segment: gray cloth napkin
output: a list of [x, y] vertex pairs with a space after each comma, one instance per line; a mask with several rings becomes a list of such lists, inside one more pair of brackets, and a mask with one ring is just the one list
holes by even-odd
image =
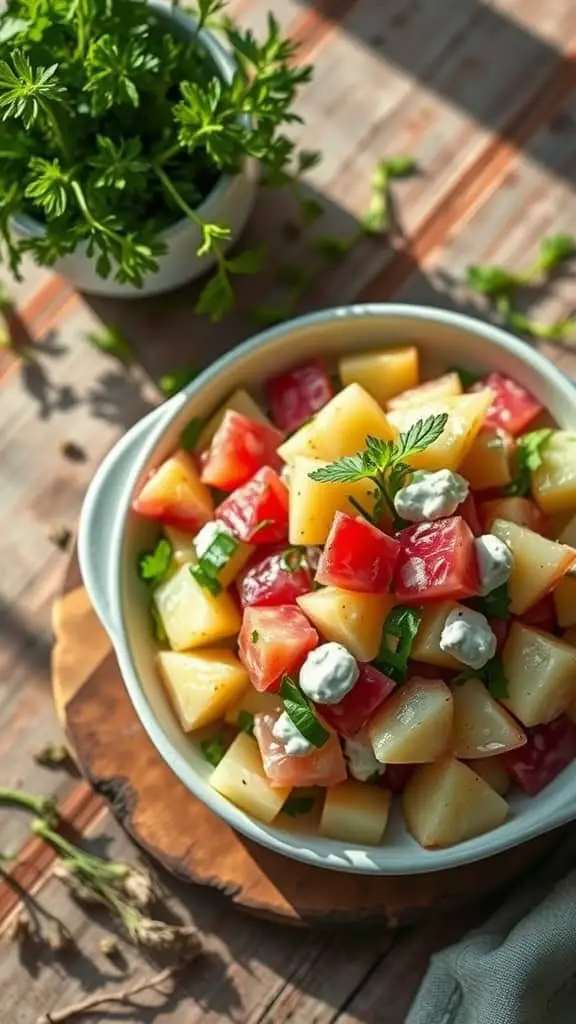
[[[576, 870], [562, 877], [576, 862], [576, 834], [571, 834], [556, 855], [524, 882], [507, 902], [479, 929], [471, 933], [458, 943], [433, 956], [427, 973], [407, 1018], [405, 1024], [576, 1024]], [[490, 870], [488, 861], [478, 865], [478, 870]]]

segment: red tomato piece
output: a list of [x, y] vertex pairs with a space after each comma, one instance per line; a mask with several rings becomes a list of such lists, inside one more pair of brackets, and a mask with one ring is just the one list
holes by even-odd
[[273, 420], [284, 431], [293, 432], [307, 421], [333, 397], [334, 389], [328, 373], [319, 361], [311, 360], [270, 379], [264, 385]]
[[322, 705], [319, 709], [323, 719], [339, 734], [346, 738], [352, 738], [365, 727], [376, 710], [390, 694], [395, 687], [395, 682], [369, 664], [361, 664], [359, 678], [350, 692], [340, 701], [336, 704], [330, 705]]
[[200, 492], [204, 490], [199, 483], [196, 465], [192, 456], [184, 450], [178, 450], [155, 470], [151, 473], [132, 502], [132, 510], [140, 515], [186, 531], [195, 532], [212, 517], [211, 509], [212, 503], [207, 489], [204, 498]]
[[533, 500], [523, 497], [510, 497], [482, 502], [478, 508], [484, 531], [489, 533], [495, 519], [500, 518], [532, 530], [544, 536], [549, 536], [549, 525], [545, 515], [541, 511]]
[[333, 734], [323, 746], [302, 757], [291, 756], [286, 754], [283, 744], [274, 737], [272, 730], [281, 712], [256, 714], [254, 724], [254, 733], [259, 746], [265, 772], [273, 788], [284, 787], [304, 787], [313, 786], [330, 787], [344, 781], [347, 776], [345, 761], [338, 738]]
[[483, 532], [475, 498], [473, 494], [469, 493], [465, 501], [460, 504], [458, 511], [462, 518], [466, 521], [472, 532], [476, 536], [480, 536]]
[[262, 606], [292, 605], [296, 603], [296, 598], [312, 590], [313, 585], [311, 572], [305, 556], [298, 549], [288, 550], [271, 554], [254, 562], [237, 582], [238, 593], [243, 606], [257, 605]]
[[384, 773], [379, 777], [378, 784], [383, 788], [397, 795], [401, 794], [404, 790], [415, 769], [415, 765], [407, 764], [388, 764]]
[[503, 428], [511, 434], [516, 436], [524, 432], [529, 425], [543, 410], [542, 404], [527, 390], [510, 378], [497, 372], [493, 372], [472, 387], [473, 392], [488, 387], [494, 392], [494, 398], [485, 418], [485, 424], [490, 426]]
[[480, 588], [479, 574], [472, 531], [462, 517], [456, 516], [431, 522], [417, 524], [400, 531], [397, 535], [401, 548], [394, 572], [393, 587], [399, 603], [420, 604], [446, 600], [463, 600], [478, 595]]
[[253, 478], [226, 498], [216, 509], [215, 518], [227, 525], [238, 539], [255, 545], [281, 543], [287, 540], [288, 534], [289, 499], [288, 489], [275, 471], [269, 467], [264, 467], [257, 472]]
[[238, 638], [239, 656], [248, 671], [254, 687], [259, 691], [278, 690], [282, 677], [295, 671], [308, 653], [318, 645], [319, 635], [299, 609], [290, 605], [273, 607], [249, 607], [244, 610], [242, 625]]
[[315, 580], [324, 585], [331, 585], [350, 590], [369, 593], [383, 593], [388, 591], [393, 571], [400, 549], [400, 543], [366, 521], [337, 511], [320, 559]]
[[522, 622], [528, 625], [535, 626], [542, 630], [553, 631], [556, 627], [556, 613], [555, 606], [552, 594], [550, 592], [524, 613], [521, 617]]
[[270, 466], [279, 471], [283, 463], [277, 453], [277, 449], [284, 439], [283, 434], [267, 424], [255, 421], [244, 415], [232, 410], [227, 410], [221, 423], [213, 438], [210, 447], [202, 456], [202, 471], [201, 478], [204, 483], [222, 490], [231, 491], [245, 483], [263, 466]]
[[547, 724], [526, 729], [527, 740], [526, 745], [502, 755], [502, 762], [517, 784], [530, 796], [535, 796], [555, 779], [576, 757], [576, 725], [566, 716], [561, 716]]

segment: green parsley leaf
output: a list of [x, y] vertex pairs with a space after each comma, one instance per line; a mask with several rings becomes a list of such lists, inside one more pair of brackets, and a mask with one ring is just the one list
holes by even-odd
[[218, 596], [222, 591], [222, 586], [216, 578], [205, 572], [199, 563], [189, 567], [189, 571], [198, 584], [209, 592], [213, 596]]
[[470, 602], [473, 607], [487, 617], [502, 620], [506, 620], [510, 618], [510, 600], [508, 588], [508, 584], [504, 583], [487, 595], [478, 598]]
[[153, 630], [155, 638], [161, 643], [165, 643], [167, 640], [167, 635], [164, 624], [154, 600], [152, 600], [150, 604], [150, 612], [153, 623]]
[[404, 682], [413, 644], [419, 629], [422, 616], [422, 612], [418, 609], [406, 606], [397, 606], [390, 611], [385, 622], [379, 652], [374, 664], [386, 674], [399, 683]]
[[259, 633], [257, 630], [253, 630], [251, 634], [251, 641], [254, 645], [258, 642], [259, 638]]
[[158, 381], [158, 387], [166, 398], [172, 397], [194, 380], [198, 375], [199, 369], [191, 367], [183, 367], [183, 368], [162, 376]]
[[195, 450], [205, 423], [204, 419], [200, 417], [193, 417], [182, 431], [180, 437], [180, 446], [186, 450], [191, 451]]
[[254, 735], [254, 715], [245, 710], [241, 710], [238, 714], [237, 721], [238, 730], [252, 736]]
[[542, 239], [539, 251], [538, 264], [540, 271], [544, 274], [548, 274], [576, 254], [576, 239], [574, 236], [565, 234], [559, 234]]
[[401, 434], [394, 446], [394, 461], [406, 459], [425, 450], [438, 440], [443, 432], [448, 421], [448, 414], [443, 413], [431, 416], [426, 419], [416, 421], [406, 432]]
[[468, 267], [466, 281], [469, 288], [478, 293], [493, 298], [508, 294], [522, 283], [522, 279], [519, 275], [512, 273], [501, 267], [488, 265], [477, 265]]
[[166, 538], [162, 538], [158, 542], [153, 550], [140, 554], [138, 562], [138, 570], [140, 578], [150, 583], [159, 584], [165, 579], [171, 564], [173, 551], [172, 546]]
[[200, 742], [200, 748], [204, 757], [213, 767], [217, 767], [223, 758], [226, 752], [226, 746], [223, 738], [221, 734], [217, 734], [211, 739]]
[[330, 735], [316, 716], [311, 703], [302, 692], [290, 676], [285, 675], [282, 680], [280, 689], [284, 710], [295, 727], [307, 741], [317, 748], [324, 746]]
[[542, 455], [549, 440], [554, 432], [552, 428], [544, 428], [522, 435], [517, 439], [515, 455], [516, 463], [516, 473], [512, 481], [501, 490], [507, 496], [524, 496], [530, 492], [531, 482], [530, 474], [536, 471], [542, 464]]
[[337, 482], [354, 482], [362, 480], [367, 476], [372, 475], [373, 471], [371, 467], [366, 465], [363, 457], [363, 453], [359, 453], [349, 456], [345, 456], [338, 460], [326, 466], [311, 472], [309, 476], [313, 481], [330, 483]]
[[300, 570], [306, 562], [306, 549], [302, 546], [295, 545], [288, 548], [282, 553], [281, 560], [282, 565], [288, 572], [296, 572]]
[[190, 567], [189, 571], [196, 581], [216, 597], [222, 590], [222, 586], [218, 579], [218, 575], [228, 563], [238, 549], [239, 541], [223, 530], [216, 534], [198, 560], [197, 564]]
[[504, 672], [503, 664], [501, 658], [496, 655], [485, 664], [482, 669], [477, 670], [467, 667], [455, 676], [452, 681], [454, 685], [462, 685], [471, 679], [480, 679], [486, 686], [494, 699], [499, 700], [507, 698], [509, 693], [508, 682]]
[[450, 367], [450, 372], [456, 373], [460, 379], [462, 387], [465, 390], [471, 387], [482, 379], [482, 375], [459, 366]]
[[382, 162], [387, 174], [388, 178], [403, 178], [413, 175], [417, 170], [417, 163], [414, 157], [406, 155], [388, 158]]
[[283, 812], [291, 817], [295, 817], [307, 814], [312, 810], [315, 804], [315, 800], [311, 797], [299, 796], [290, 796], [282, 808]]

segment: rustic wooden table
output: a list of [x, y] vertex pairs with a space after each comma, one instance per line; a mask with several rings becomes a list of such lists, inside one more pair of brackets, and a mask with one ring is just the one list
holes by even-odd
[[[319, 278], [307, 298], [308, 308], [354, 299], [397, 299], [479, 311], [461, 282], [468, 263], [487, 261], [525, 267], [543, 234], [573, 229], [576, 215], [576, 101], [576, 7], [571, 0], [386, 0], [234, 0], [239, 19], [257, 28], [269, 6], [302, 45], [301, 57], [316, 63], [316, 78], [301, 97], [302, 144], [323, 149], [326, 159], [310, 176], [309, 188], [327, 204], [326, 230], [345, 231], [368, 201], [370, 169], [383, 156], [407, 152], [416, 155], [421, 173], [395, 188], [401, 235], [395, 244], [365, 242], [340, 266]], [[75, 524], [85, 487], [103, 455], [122, 432], [159, 399], [155, 382], [162, 373], [191, 363], [201, 366], [248, 335], [250, 327], [241, 314], [214, 328], [193, 316], [191, 288], [168, 298], [128, 303], [82, 300], [62, 281], [31, 267], [15, 292], [26, 324], [38, 345], [32, 363], [0, 355], [0, 492], [2, 496], [0, 543], [0, 775], [4, 784], [57, 795], [62, 811], [80, 833], [122, 858], [137, 855], [105, 809], [77, 776], [37, 766], [33, 752], [59, 734], [50, 692], [50, 611], [67, 559], [47, 538], [47, 528], [57, 523]], [[88, 1019], [131, 1022], [284, 1021], [401, 1024], [431, 952], [469, 928], [473, 914], [438, 920], [399, 935], [304, 932], [263, 923], [234, 912], [216, 893], [170, 885], [173, 913], [194, 922], [206, 939], [209, 954], [192, 969], [174, 997], [144, 996], [136, 1006], [99, 1011]], [[123, 966], [112, 967], [97, 948], [104, 924], [75, 908], [53, 876], [45, 848], [28, 839], [28, 818], [4, 810], [0, 816], [0, 851], [15, 851], [29, 888], [62, 917], [76, 939], [77, 949], [64, 962], [39, 950], [29, 955], [14, 945], [4, 948], [0, 960], [1, 1021], [28, 1024], [45, 1012], [126, 975], [137, 977], [149, 969], [143, 957], [126, 943]], [[290, 212], [278, 197], [262, 196], [249, 234], [272, 241], [277, 261], [298, 260], [300, 241], [287, 241], [282, 226]], [[139, 363], [128, 370], [87, 344], [85, 335], [102, 320], [121, 326], [138, 352]], [[546, 290], [529, 296], [534, 314], [543, 319], [568, 314], [576, 291], [568, 271]], [[568, 371], [576, 372], [576, 340], [543, 350]], [[62, 455], [61, 442], [72, 439], [86, 450], [86, 461], [74, 464]], [[0, 920], [10, 912], [14, 899], [8, 883], [0, 884]], [[246, 305], [253, 287], [246, 283]]]

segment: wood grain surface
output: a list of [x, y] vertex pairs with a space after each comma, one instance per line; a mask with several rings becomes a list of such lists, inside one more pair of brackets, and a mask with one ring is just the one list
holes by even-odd
[[[543, 234], [574, 227], [576, 8], [571, 0], [544, 5], [537, 0], [388, 0], [325, 0], [321, 2], [236, 0], [234, 6], [242, 23], [258, 28], [268, 5], [303, 43], [303, 56], [317, 65], [316, 79], [301, 96], [302, 142], [324, 147], [325, 161], [310, 177], [308, 188], [327, 205], [325, 230], [349, 231], [368, 200], [370, 168], [382, 156], [408, 150], [419, 160], [420, 176], [395, 188], [396, 213], [401, 230], [392, 244], [364, 242], [340, 267], [319, 274], [304, 303], [309, 309], [354, 298], [403, 299], [484, 312], [461, 285], [467, 265], [487, 259], [521, 269], [529, 263]], [[63, 522], [74, 528], [85, 487], [99, 461], [121, 433], [158, 400], [158, 375], [185, 364], [203, 365], [248, 335], [252, 327], [241, 311], [216, 328], [201, 323], [191, 314], [194, 287], [162, 299], [125, 303], [84, 301], [53, 275], [30, 268], [17, 293], [24, 324], [38, 343], [33, 364], [0, 354], [0, 491], [3, 499], [0, 538], [0, 758], [3, 782], [55, 794], [73, 826], [120, 856], [134, 857], [134, 849], [86, 784], [64, 770], [50, 772], [35, 763], [33, 753], [60, 731], [50, 692], [51, 604], [61, 585], [67, 557], [48, 541], [47, 528]], [[409, 931], [396, 941], [379, 932], [353, 940], [292, 931], [234, 914], [218, 894], [169, 883], [174, 913], [195, 921], [207, 937], [210, 954], [173, 1000], [121, 1014], [125, 1022], [261, 1021], [312, 1020], [316, 1022], [401, 1024], [431, 951], [461, 934], [473, 919], [467, 913]], [[0, 851], [12, 851], [29, 887], [60, 913], [77, 940], [78, 950], [64, 969], [50, 958], [24, 958], [10, 946], [0, 959], [2, 1018], [22, 1024], [123, 972], [109, 966], [97, 952], [103, 924], [79, 913], [61, 893], [41, 844], [28, 839], [28, 817], [4, 811], [0, 814]], [[305, 258], [302, 239], [287, 245], [280, 229], [291, 212], [288, 199], [263, 194], [246, 238], [269, 239], [277, 263]], [[85, 335], [103, 320], [121, 325], [139, 354], [138, 365], [128, 371], [86, 344]], [[574, 280], [569, 268], [546, 289], [526, 295], [534, 315], [544, 318], [569, 314], [574, 308]], [[575, 342], [539, 347], [576, 377]], [[85, 448], [86, 461], [72, 464], [62, 456], [61, 443], [70, 437]], [[137, 975], [147, 969], [142, 957], [124, 945], [127, 972]], [[12, 914], [16, 899], [7, 883], [0, 885], [0, 915]], [[243, 310], [253, 301], [253, 285], [242, 294]], [[273, 267], [262, 291], [273, 296]]]

